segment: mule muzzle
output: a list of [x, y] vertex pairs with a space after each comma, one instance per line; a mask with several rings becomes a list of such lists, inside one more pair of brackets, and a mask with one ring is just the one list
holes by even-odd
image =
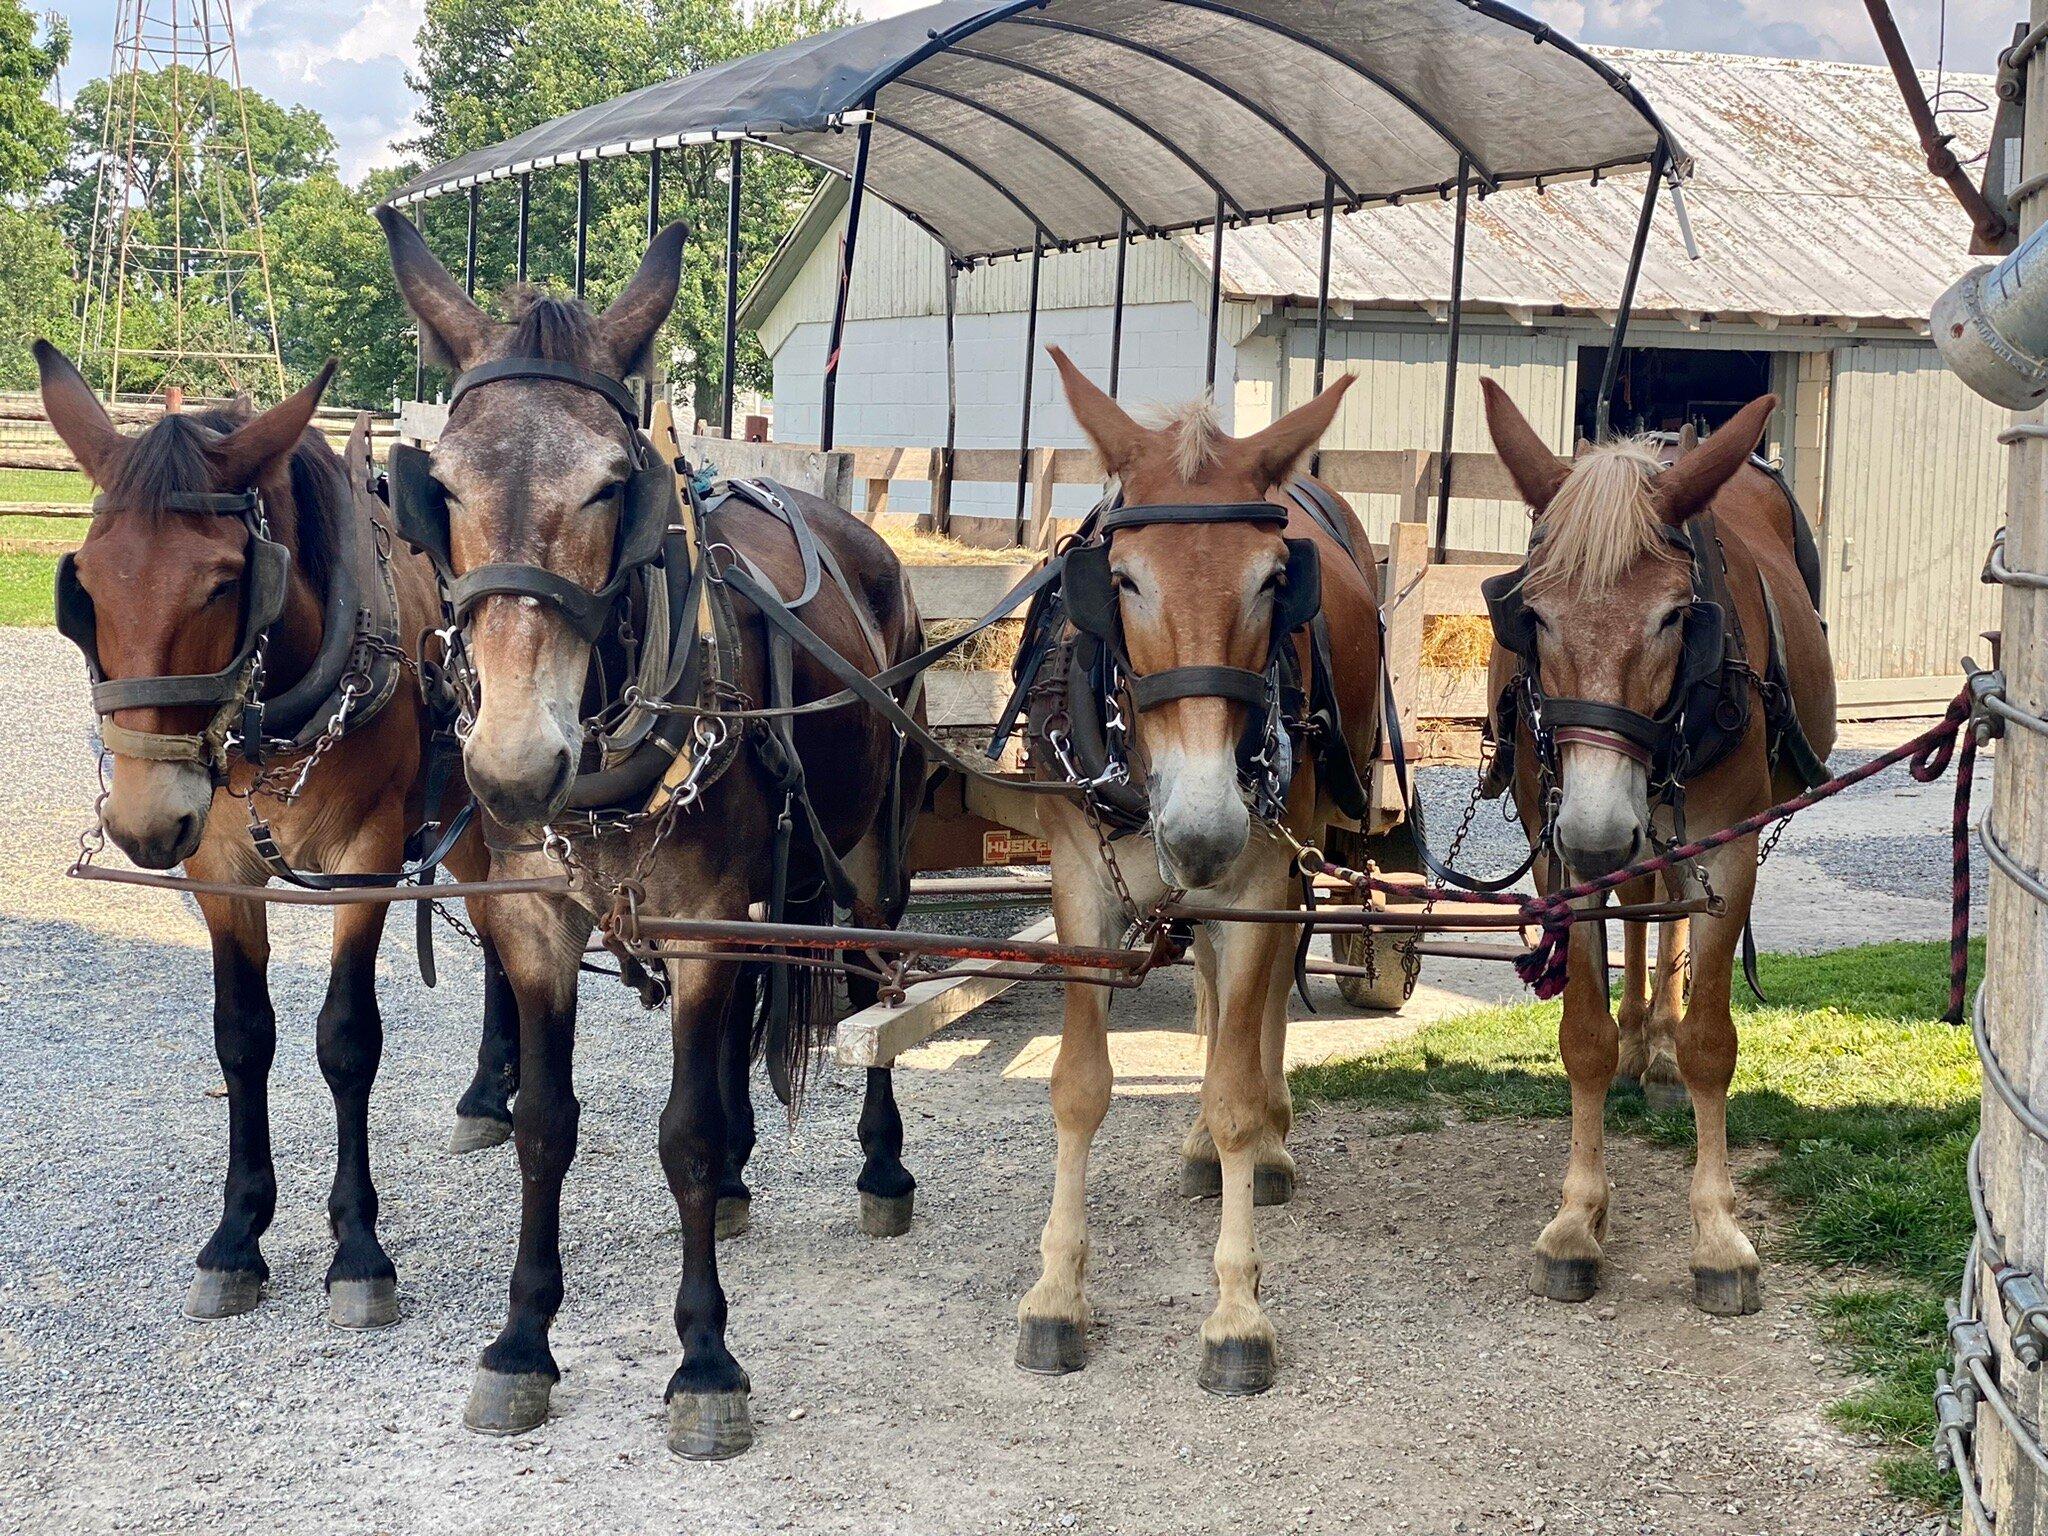
[[537, 826], [549, 822], [565, 806], [575, 775], [575, 757], [570, 747], [547, 722], [536, 720], [520, 731], [490, 731], [481, 718], [465, 744], [463, 757], [466, 778], [481, 807], [503, 826]]
[[111, 840], [140, 868], [161, 871], [180, 865], [197, 850], [205, 830], [213, 795], [213, 778], [202, 764], [115, 759], [114, 782], [104, 810], [104, 825]]

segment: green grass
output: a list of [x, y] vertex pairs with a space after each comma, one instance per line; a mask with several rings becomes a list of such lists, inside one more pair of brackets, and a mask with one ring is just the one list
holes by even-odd
[[54, 623], [53, 592], [56, 561], [54, 556], [27, 554], [0, 554], [0, 626], [18, 627], [22, 626], [49, 627]]
[[92, 484], [81, 474], [71, 471], [28, 469], [0, 469], [0, 503], [86, 504], [92, 499]]
[[[1945, 944], [1885, 944], [1814, 956], [1765, 956], [1760, 970], [1768, 1007], [1743, 996], [1737, 1004], [1741, 1051], [1729, 1109], [1730, 1143], [1771, 1149], [1754, 1178], [1788, 1206], [1792, 1220], [1781, 1254], [1844, 1271], [1847, 1283], [1822, 1304], [1826, 1335], [1866, 1384], [1833, 1411], [1838, 1423], [1882, 1437], [1897, 1449], [1880, 1468], [1892, 1493], [1936, 1504], [1953, 1502], [1955, 1483], [1933, 1468], [1931, 1391], [1944, 1340], [1943, 1300], [1961, 1273], [1972, 1227], [1963, 1168], [1978, 1117], [1978, 1067], [1967, 1031], [1938, 1022], [1946, 991]], [[1451, 1019], [1372, 1055], [1303, 1068], [1292, 1075], [1298, 1102], [1348, 1101], [1406, 1111], [1412, 1124], [1429, 1112], [1453, 1111], [1466, 1119], [1568, 1116], [1568, 1086], [1556, 1053], [1557, 1003], [1489, 1009]], [[1608, 1105], [1608, 1125], [1666, 1144], [1692, 1145], [1690, 1115], [1647, 1113], [1640, 1094], [1617, 1092]]]

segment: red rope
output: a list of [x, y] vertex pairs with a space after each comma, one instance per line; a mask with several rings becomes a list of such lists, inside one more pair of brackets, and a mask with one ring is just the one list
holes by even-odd
[[[1952, 702], [1938, 724], [1892, 750], [1799, 795], [1757, 813], [1729, 827], [1614, 872], [1522, 903], [1524, 919], [1544, 929], [1538, 943], [1516, 962], [1517, 973], [1543, 999], [1553, 998], [1564, 991], [1573, 904], [1647, 875], [1654, 875], [1742, 838], [1808, 808], [1907, 760], [1914, 779], [1928, 783], [1942, 776], [1956, 750], [1958, 736], [1972, 714], [1972, 696], [1967, 686]], [[1969, 907], [1967, 819], [1975, 750], [1974, 735], [1964, 735], [1953, 818], [1950, 1022], [1962, 1018]]]

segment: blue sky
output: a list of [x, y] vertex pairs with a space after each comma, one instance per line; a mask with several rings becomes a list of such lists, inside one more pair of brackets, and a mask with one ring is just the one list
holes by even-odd
[[[389, 145], [407, 136], [414, 102], [404, 83], [423, 0], [369, 0], [368, 5], [339, 7], [321, 0], [239, 0], [235, 7], [245, 82], [275, 98], [319, 110], [339, 140], [343, 172], [350, 177], [393, 158]], [[1877, 58], [1862, 0], [1521, 0], [1527, 8], [1585, 42], [1868, 60]], [[1951, 69], [1987, 72], [2026, 8], [2021, 0], [1947, 0], [1947, 56]], [[117, 0], [54, 0], [49, 6], [69, 18], [74, 34], [73, 62], [64, 79], [66, 90], [107, 71]], [[1894, 8], [1919, 64], [1934, 67], [1941, 0], [1894, 0]], [[868, 17], [904, 12], [924, 0], [854, 0]]]

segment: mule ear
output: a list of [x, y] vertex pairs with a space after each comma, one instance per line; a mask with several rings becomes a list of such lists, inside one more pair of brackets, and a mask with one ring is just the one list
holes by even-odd
[[669, 316], [677, 296], [687, 225], [679, 220], [666, 226], [651, 242], [635, 275], [595, 322], [597, 334], [609, 353], [620, 377], [644, 375], [648, 352], [660, 327]]
[[1504, 389], [1491, 379], [1482, 378], [1481, 387], [1488, 427], [1497, 452], [1533, 516], [1541, 516], [1571, 473], [1571, 467], [1545, 445]]
[[37, 339], [32, 348], [39, 372], [41, 395], [46, 415], [53, 428], [94, 484], [105, 486], [128, 451], [129, 441], [115, 427], [100, 400], [69, 358], [47, 340]]
[[391, 205], [380, 205], [374, 212], [387, 241], [397, 284], [409, 308], [418, 320], [426, 362], [463, 372], [482, 360], [487, 347], [499, 328], [469, 297], [435, 257], [414, 224]]
[[1659, 517], [1676, 527], [1708, 506], [1719, 489], [1754, 454], [1769, 419], [1779, 403], [1774, 393], [1751, 402], [1691, 452], [1674, 462], [1657, 477], [1652, 488], [1652, 503]]
[[291, 453], [307, 430], [338, 362], [331, 357], [311, 384], [227, 434], [215, 450], [229, 488], [240, 490], [254, 484], [268, 467]]
[[1105, 479], [1119, 476], [1136, 460], [1153, 434], [1134, 420], [1112, 397], [1093, 383], [1058, 345], [1048, 345], [1046, 350], [1060, 372], [1066, 397], [1079, 425], [1095, 447], [1102, 461]]
[[1330, 427], [1355, 376], [1347, 373], [1340, 376], [1320, 394], [1260, 431], [1238, 441], [1238, 452], [1248, 456], [1253, 477], [1266, 489], [1286, 482], [1299, 463], [1312, 452]]

